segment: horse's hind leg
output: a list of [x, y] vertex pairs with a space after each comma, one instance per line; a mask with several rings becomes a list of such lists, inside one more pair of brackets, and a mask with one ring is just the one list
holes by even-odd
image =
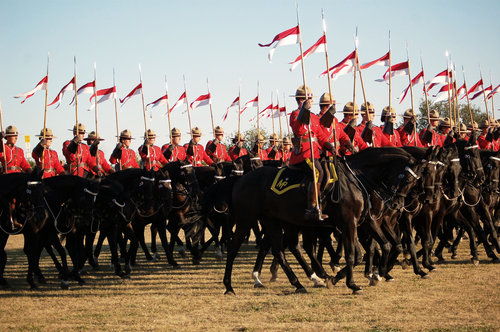
[[254, 281], [254, 288], [263, 288], [264, 286], [260, 280], [260, 276], [261, 274], [262, 268], [265, 258], [269, 251], [272, 245], [268, 242], [266, 237], [264, 236], [262, 244], [259, 248], [258, 253], [252, 274], [252, 277]]
[[[166, 232], [167, 230], [165, 222], [161, 222], [161, 225], [156, 225], [156, 228], [161, 241], [161, 243], [166, 255], [168, 264], [172, 265], [175, 268], [179, 268], [180, 266], [175, 260], [173, 256], [173, 252], [170, 249], [169, 243], [167, 239], [167, 235]], [[172, 240], [171, 238], [171, 242], [173, 242]]]
[[250, 225], [249, 221], [242, 218], [236, 224], [236, 229], [232, 237], [228, 242], [227, 255], [226, 264], [223, 282], [226, 288], [225, 294], [235, 294], [234, 290], [231, 284], [231, 278], [234, 261], [242, 244], [246, 237], [250, 229]]
[[61, 259], [61, 268], [60, 272], [61, 284], [61, 288], [64, 289], [68, 289], [69, 285], [69, 274], [67, 262], [66, 252], [63, 247], [57, 234], [55, 231], [51, 231], [49, 235], [49, 242], [54, 248], [58, 253]]

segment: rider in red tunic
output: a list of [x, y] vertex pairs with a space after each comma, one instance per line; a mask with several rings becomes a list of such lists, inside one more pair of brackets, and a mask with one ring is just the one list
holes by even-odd
[[187, 160], [195, 167], [200, 167], [205, 165], [209, 165], [209, 166], [213, 164], [213, 160], [207, 155], [203, 147], [199, 142], [201, 138], [202, 132], [198, 127], [194, 127], [191, 131], [192, 140], [187, 144], [184, 145], [185, 150], [186, 148]]
[[[36, 163], [37, 167], [42, 168], [43, 172], [42, 178], [48, 178], [57, 175], [63, 174], [65, 171], [59, 160], [57, 152], [51, 149], [50, 148], [54, 137], [51, 129], [45, 127], [45, 136], [43, 128], [41, 131], [39, 137], [40, 141], [34, 149], [33, 148], [32, 156]], [[43, 164], [42, 161], [42, 154], [43, 156]]]
[[[5, 133], [0, 139], [6, 138], [6, 144], [0, 144], [0, 162], [2, 166], [2, 173], [5, 173], [5, 167], [4, 163], [6, 163], [6, 169], [8, 174], [13, 173], [22, 173], [20, 172], [31, 173], [31, 167], [24, 157], [24, 153], [23, 149], [16, 147], [15, 144], [17, 143], [18, 135], [18, 129], [14, 126], [8, 126]], [[5, 151], [2, 150], [4, 145]]]
[[477, 140], [477, 143], [480, 149], [491, 149], [493, 148], [492, 143], [492, 139], [488, 133], [490, 126], [490, 121], [486, 120], [483, 120], [479, 126], [479, 128], [481, 131], [481, 133]]
[[282, 162], [288, 164], [289, 159], [291, 154], [292, 143], [290, 138], [287, 136], [286, 135], [283, 139], [282, 154]]
[[440, 140], [438, 135], [435, 130], [439, 123], [440, 118], [437, 110], [430, 110], [429, 114], [430, 122], [427, 128], [424, 128], [420, 131], [419, 136], [421, 142], [424, 147], [436, 146], [440, 146]]
[[380, 127], [381, 133], [380, 146], [398, 147], [402, 146], [399, 134], [397, 130], [396, 131], [394, 127], [396, 119], [396, 112], [392, 107], [386, 106], [383, 110], [381, 119], [383, 123]]
[[[294, 147], [288, 164], [304, 169], [305, 174], [312, 177], [312, 166], [317, 171], [318, 181], [315, 189], [312, 181], [308, 188], [308, 207], [305, 212], [305, 219], [313, 221], [321, 220], [327, 217], [321, 213], [319, 206], [316, 206], [316, 200], [315, 193], [320, 193], [320, 188], [323, 178], [323, 170], [319, 161], [320, 155], [320, 149], [324, 148], [332, 153], [336, 153], [333, 145], [328, 141], [329, 135], [320, 124], [319, 118], [310, 111], [312, 106], [312, 92], [308, 87], [302, 86], [296, 90], [295, 97], [298, 107], [298, 109], [292, 112], [290, 116], [290, 126], [294, 134]], [[310, 132], [312, 141], [308, 138]], [[314, 164], [311, 162], [314, 158]]]
[[69, 167], [69, 173], [72, 175], [77, 175], [81, 177], [85, 177], [89, 173], [88, 160], [90, 154], [89, 150], [89, 146], [82, 142], [84, 138], [86, 132], [84, 124], [79, 123], [73, 127], [73, 133], [74, 137], [72, 140], [68, 140], [63, 143], [63, 154]]
[[171, 131], [171, 135], [172, 139], [171, 143], [168, 143], [162, 146], [162, 151], [164, 156], [168, 162], [183, 161], [186, 159], [186, 152], [183, 146], [179, 145], [181, 140], [181, 131], [174, 127]]
[[270, 146], [266, 149], [265, 150], [267, 155], [267, 159], [270, 160], [281, 160], [282, 158], [282, 153], [280, 149], [280, 140], [277, 134], [275, 133], [274, 133], [270, 135]]
[[215, 139], [209, 141], [206, 145], [206, 152], [209, 157], [215, 162], [228, 162], [232, 161], [230, 157], [227, 152], [226, 146], [222, 143], [224, 134], [223, 128], [219, 126], [214, 128], [215, 134]]
[[405, 111], [403, 116], [404, 122], [397, 130], [399, 134], [401, 141], [402, 146], [412, 146], [423, 147], [422, 142], [421, 144], [420, 138], [416, 131], [416, 118], [414, 114], [412, 108]]
[[88, 146], [89, 144], [89, 149], [90, 155], [88, 159], [88, 163], [91, 174], [95, 176], [103, 176], [108, 175], [115, 172], [113, 168], [109, 164], [106, 159], [103, 152], [98, 148], [99, 142], [105, 140], [95, 135], [97, 134], [93, 131], [88, 134], [86, 139]]
[[340, 154], [345, 155], [349, 155], [357, 152], [366, 148], [367, 146], [356, 129], [356, 125], [357, 117], [359, 113], [359, 109], [357, 105], [352, 102], [348, 102], [344, 107], [342, 113], [344, 113], [344, 117], [342, 121], [338, 123], [338, 133], [343, 132], [347, 135], [339, 140], [340, 146], [339, 150]]
[[445, 145], [445, 141], [447, 145], [448, 144], [455, 142], [455, 138], [451, 137], [448, 137], [451, 131], [451, 127], [453, 126], [453, 122], [448, 118], [442, 118], [440, 122], [439, 127], [438, 127], [441, 133], [442, 134], [438, 134], [440, 138], [440, 144], [439, 144], [441, 147]]
[[259, 134], [253, 148], [252, 149], [251, 153], [256, 157], [257, 157], [262, 161], [268, 160], [268, 158], [267, 151], [263, 148], [265, 141], [265, 137], [260, 134]]
[[139, 168], [136, 157], [135, 152], [130, 148], [131, 140], [133, 139], [132, 135], [130, 131], [126, 129], [120, 133], [120, 141], [115, 147], [109, 160], [111, 164], [114, 164], [117, 170], [121, 170], [131, 168]]
[[360, 151], [368, 147], [380, 147], [381, 145], [380, 141], [382, 133], [379, 127], [373, 125], [373, 122], [375, 114], [375, 109], [373, 104], [369, 101], [362, 104], [361, 109], [362, 120], [361, 124], [357, 126], [356, 130], [362, 140], [366, 143], [366, 147], [360, 147]]
[[243, 144], [245, 140], [244, 136], [240, 132], [240, 134], [233, 138], [233, 143], [234, 145], [230, 148], [228, 153], [230, 157], [233, 161], [240, 157], [248, 154], [247, 149], [243, 148]]
[[169, 162], [167, 160], [164, 156], [160, 148], [154, 145], [156, 138], [156, 134], [152, 129], [148, 129], [145, 135], [145, 139], [144, 144], [139, 147], [138, 151], [143, 163], [144, 167], [148, 170], [158, 171]]

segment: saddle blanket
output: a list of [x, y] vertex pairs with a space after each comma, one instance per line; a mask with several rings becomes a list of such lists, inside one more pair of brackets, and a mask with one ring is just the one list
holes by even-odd
[[302, 187], [306, 185], [305, 175], [302, 170], [294, 170], [287, 167], [283, 167], [283, 168], [279, 170], [271, 186], [271, 190], [278, 195], [281, 195], [285, 193], [290, 190]]

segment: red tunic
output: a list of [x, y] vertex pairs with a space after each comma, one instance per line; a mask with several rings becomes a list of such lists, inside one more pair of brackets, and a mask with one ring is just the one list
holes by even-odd
[[[121, 157], [120, 159], [121, 169], [135, 168], [139, 168], [139, 166], [137, 162], [136, 156], [133, 150], [124, 146], [121, 149]], [[112, 155], [109, 160], [111, 164], [115, 164], [117, 163], [117, 159]]]
[[[328, 142], [333, 143], [331, 144], [337, 143], [335, 144], [336, 148], [336, 152], [337, 154], [339, 153], [340, 145], [344, 142], [349, 139], [345, 132], [339, 130], [339, 123], [337, 119], [338, 118], [334, 118], [335, 124], [335, 131], [332, 124], [330, 127], [325, 127], [320, 124], [325, 132], [328, 134]], [[329, 156], [332, 154], [329, 151], [325, 151], [326, 155]], [[335, 133], [337, 135], [334, 135], [334, 131]], [[333, 141], [336, 139], [336, 142]]]
[[482, 134], [478, 137], [477, 142], [477, 143], [480, 149], [492, 149], [492, 143], [486, 140], [486, 135], [484, 134]]
[[[53, 150], [49, 149], [45, 149], [45, 151], [43, 154], [44, 159], [43, 168], [43, 173], [42, 178], [47, 178], [64, 173], [64, 169], [59, 160], [57, 152]], [[42, 164], [41, 156], [37, 154], [33, 151], [32, 156], [35, 161], [37, 166], [41, 168]]]
[[380, 137], [380, 146], [383, 147], [387, 146], [392, 147], [400, 147], [402, 146], [401, 141], [398, 130], [394, 130], [394, 134], [392, 135], [383, 132], [383, 126], [379, 127]]
[[292, 129], [295, 137], [300, 139], [300, 149], [294, 148], [290, 157], [289, 164], [294, 165], [311, 158], [312, 154], [316, 160], [320, 158], [320, 149], [328, 141], [329, 135], [320, 124], [317, 116], [311, 112], [310, 117], [310, 127], [313, 140], [313, 152], [311, 153], [308, 130], [307, 126], [297, 120], [300, 110], [294, 110], [290, 116], [290, 126]]
[[[373, 133], [372, 138], [372, 143], [365, 142], [366, 146], [367, 147], [360, 147], [360, 150], [364, 150], [365, 148], [372, 147], [380, 147], [381, 145], [380, 141], [381, 137], [381, 133], [378, 127], [373, 126], [372, 129]], [[363, 121], [361, 124], [356, 127], [357, 134], [362, 138], [362, 136], [361, 136], [366, 125], [366, 122]]]
[[[352, 153], [348, 148], [348, 141], [350, 141], [349, 137], [344, 131], [344, 130], [348, 123], [341, 121], [343, 122], [339, 122], [338, 127], [338, 132], [343, 132], [345, 136], [344, 136], [339, 140], [340, 144], [339, 152], [344, 155], [351, 155]], [[352, 143], [353, 146], [359, 148], [359, 150], [363, 150], [367, 148], [368, 147], [366, 143], [361, 137], [360, 133], [356, 130]]]
[[423, 147], [438, 146], [440, 145], [440, 139], [438, 134], [434, 131], [433, 132], [431, 143], [424, 143], [423, 139], [426, 129], [427, 128], [424, 128], [420, 131], [419, 136], [420, 140], [422, 143]]
[[287, 151], [283, 150], [282, 153], [282, 162], [285, 163], [289, 161], [290, 157], [292, 152], [291, 151]]
[[[111, 174], [112, 170], [112, 169], [105, 157], [103, 151], [99, 150], [98, 149], [99, 161], [99, 171], [105, 175]], [[89, 155], [88, 162], [88, 164], [90, 171], [93, 175], [97, 175], [96, 168], [97, 170], [97, 159], [95, 156]]]
[[500, 149], [500, 138], [496, 140], [493, 140], [492, 145], [492, 149], [495, 151], [499, 151]]
[[[71, 142], [72, 141], [68, 140], [63, 143], [63, 153], [69, 166], [69, 170], [71, 175], [77, 175], [83, 177], [85, 171], [90, 172], [88, 165], [88, 160], [90, 156], [89, 146], [83, 143], [78, 144], [77, 152], [71, 154], [68, 150], [68, 147]], [[76, 173], [78, 168], [78, 174]]]
[[265, 150], [267, 157], [266, 161], [267, 160], [281, 160], [282, 158], [282, 152], [278, 149], [275, 154], [274, 158], [271, 159], [269, 156], [270, 152], [271, 152], [273, 148], [272, 146], [266, 149]]
[[[402, 146], [412, 146], [423, 147], [423, 145], [420, 139], [419, 134], [418, 136], [415, 130], [414, 134], [410, 135], [404, 130], [404, 126], [400, 126], [397, 130], [399, 134]], [[416, 141], [416, 146], [415, 144]]]
[[[193, 166], [197, 167], [204, 166], [203, 162], [205, 162], [209, 166], [213, 164], [213, 160], [207, 155], [202, 145], [198, 144], [197, 144], [193, 146], [194, 150], [194, 156], [188, 155], [187, 154], [187, 159], [189, 163], [193, 164]], [[189, 144], [185, 144], [184, 147], [187, 152]]]
[[235, 146], [232, 146], [229, 150], [228, 154], [233, 161], [242, 156], [248, 154], [247, 150], [243, 148], [240, 148], [239, 154], [237, 154], [234, 152]]
[[262, 161], [269, 160], [269, 158], [266, 150], [264, 149], [259, 149], [259, 156], [258, 156], [261, 160]]
[[230, 157], [227, 152], [226, 146], [224, 144], [220, 143], [216, 144], [216, 149], [213, 153], [207, 149], [212, 144], [212, 140], [207, 143], [207, 144], [205, 149], [208, 156], [213, 160], [220, 161], [224, 161], [228, 162], [232, 161]]
[[161, 150], [158, 146], [149, 146], [147, 155], [143, 153], [143, 145], [141, 145], [138, 150], [140, 156], [143, 162], [144, 166], [147, 170], [151, 170], [152, 167], [154, 171], [157, 171], [167, 164], [168, 162], [164, 156]]
[[[171, 155], [169, 159], [168, 158], [168, 162], [183, 161], [186, 159], [186, 151], [183, 146], [179, 145], [175, 145]], [[170, 145], [171, 144], [164, 144], [161, 149], [163, 153], [165, 152]]]
[[[15, 146], [9, 146], [8, 144], [4, 144], [5, 148], [5, 154], [2, 152], [0, 152], [0, 162], [2, 165], [2, 173], [4, 173], [3, 164], [6, 160], [7, 168], [7, 172], [8, 174], [12, 173], [16, 173], [27, 172], [31, 169], [31, 167], [24, 157], [24, 150]], [[5, 160], [3, 159], [5, 155]]]

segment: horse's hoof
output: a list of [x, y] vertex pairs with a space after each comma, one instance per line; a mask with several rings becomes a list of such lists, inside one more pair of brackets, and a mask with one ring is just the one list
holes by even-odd
[[30, 290], [37, 290], [38, 288], [38, 286], [37, 285], [33, 283], [34, 284], [30, 284]]
[[184, 258], [186, 257], [186, 251], [183, 247], [179, 249], [178, 252], [181, 257]]
[[277, 275], [275, 274], [273, 274], [270, 279], [269, 281], [271, 282], [275, 282], [277, 279]]
[[200, 265], [200, 261], [202, 260], [199, 259], [192, 259], [192, 264], [195, 265]]
[[78, 280], [78, 284], [81, 286], [86, 284], [86, 282], [82, 279], [81, 278]]
[[130, 279], [130, 275], [123, 271], [119, 274], [119, 277], [122, 279]]
[[255, 283], [254, 286], [254, 288], [265, 288], [265, 286], [261, 283]]
[[385, 281], [388, 282], [393, 282], [396, 280], [391, 276], [388, 277], [387, 276]]
[[432, 266], [428, 268], [429, 273], [439, 272], [438, 271], [438, 269], [436, 267]]
[[335, 262], [330, 262], [329, 264], [333, 272], [334, 273], [338, 273], [340, 270], [340, 266], [334, 263]]
[[303, 287], [299, 288], [298, 287], [295, 291], [296, 294], [303, 294], [308, 293], [306, 289]]
[[181, 265], [176, 263], [175, 264], [171, 264], [172, 268], [177, 270], [180, 269], [181, 269]]
[[471, 260], [474, 266], [479, 266], [479, 259], [476, 259], [472, 258]]
[[352, 295], [361, 295], [363, 294], [363, 290], [361, 289], [356, 289], [358, 290], [353, 290]]
[[47, 284], [47, 282], [44, 276], [37, 276], [37, 280], [39, 284]]
[[430, 275], [426, 274], [422, 274], [421, 277], [423, 279], [430, 279]]
[[492, 257], [491, 263], [499, 263], [500, 261], [500, 259], [497, 257], [493, 258]]
[[371, 277], [373, 278], [370, 278], [369, 286], [377, 286], [377, 285], [379, 281], [376, 277]]
[[405, 270], [409, 268], [409, 262], [405, 259], [401, 262], [401, 266], [403, 270]]
[[156, 251], [153, 255], [153, 261], [155, 262], [160, 260], [161, 257]]
[[63, 281], [65, 280], [61, 281], [61, 289], [66, 290], [70, 289], [69, 288], [69, 281]]
[[226, 290], [224, 294], [225, 295], [235, 296], [235, 292], [232, 290]]
[[99, 264], [97, 263], [93, 266], [92, 270], [95, 271], [100, 271], [101, 269]]

